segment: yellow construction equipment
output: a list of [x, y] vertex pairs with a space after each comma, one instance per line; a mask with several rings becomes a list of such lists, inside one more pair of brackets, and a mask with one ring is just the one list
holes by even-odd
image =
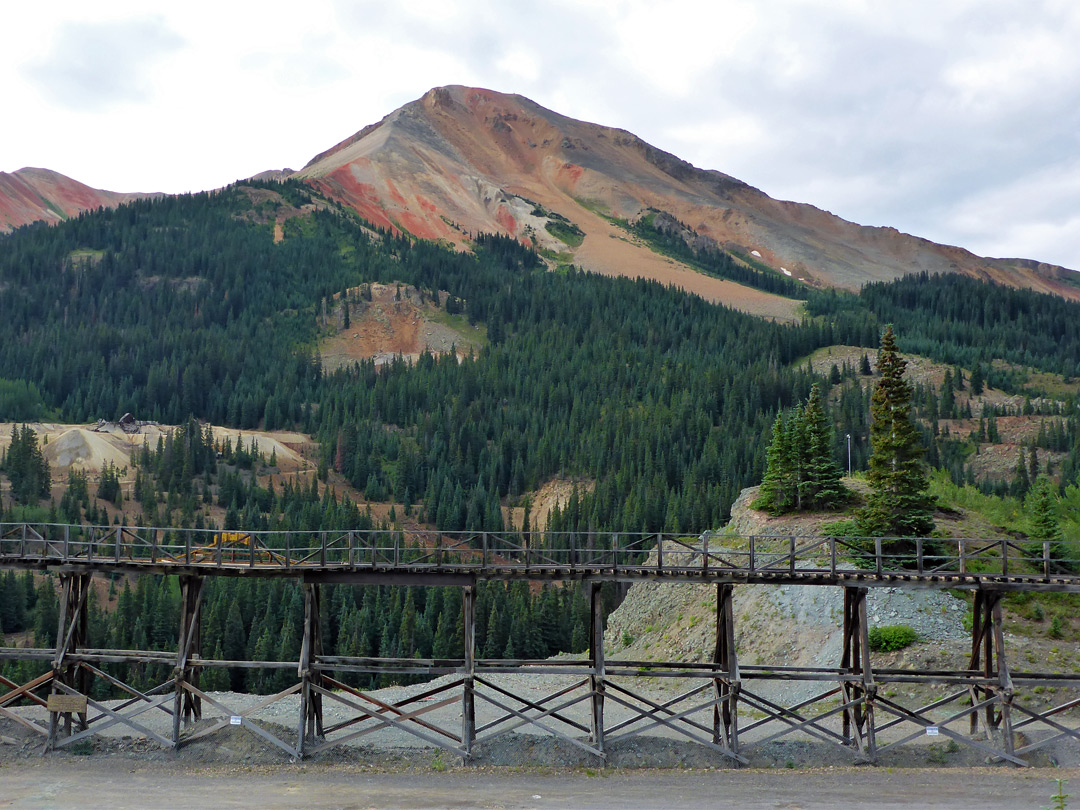
[[191, 550], [190, 561], [195, 562], [250, 563], [254, 558], [255, 562], [270, 562], [280, 565], [286, 564], [284, 556], [266, 547], [257, 537], [247, 532], [220, 532], [215, 534], [212, 542]]

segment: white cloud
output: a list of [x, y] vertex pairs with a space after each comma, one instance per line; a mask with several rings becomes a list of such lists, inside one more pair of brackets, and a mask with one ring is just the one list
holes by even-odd
[[22, 74], [44, 95], [63, 108], [79, 111], [107, 110], [119, 103], [149, 102], [152, 98], [154, 69], [164, 56], [182, 46], [182, 40], [169, 29], [164, 19], [157, 15], [145, 18], [111, 22], [74, 22], [58, 25], [47, 53], [25, 65]]
[[541, 62], [535, 52], [530, 49], [515, 48], [504, 52], [495, 63], [495, 68], [508, 79], [521, 80], [531, 83], [536, 81], [542, 73]]
[[[1080, 159], [1075, 158], [966, 197], [951, 207], [943, 225], [960, 236], [961, 244], [982, 246], [982, 252], [992, 256], [1035, 258], [1069, 266], [1077, 252], [1080, 229]], [[1016, 254], [1015, 244], [1038, 245], [1039, 251], [1028, 254]]]
[[752, 110], [724, 112], [707, 120], [687, 124], [675, 123], [664, 129], [665, 141], [678, 145], [670, 147], [677, 154], [682, 155], [690, 151], [699, 152], [703, 151], [716, 155], [715, 165], [704, 166], [700, 168], [712, 168], [726, 164], [731, 158], [749, 150], [764, 151], [771, 149], [776, 142], [783, 142], [789, 135], [782, 126], [776, 130], [776, 123], [765, 120]]
[[642, 0], [550, 0], [543, 4], [507, 4], [497, 0], [377, 2], [373, 0], [267, 0], [256, 7], [231, 0], [201, 0], [161, 7], [131, 0], [55, 1], [5, 9], [6, 46], [0, 52], [7, 124], [0, 132], [0, 170], [42, 164], [104, 189], [173, 191], [212, 187], [268, 167], [295, 166], [434, 86], [460, 82], [520, 93], [567, 115], [625, 128], [699, 166], [732, 174], [778, 197], [809, 202], [855, 221], [890, 226], [982, 252], [1047, 259], [1080, 268], [1079, 196], [1071, 191], [1080, 134], [1080, 5], [1066, 0], [923, 0], [886, 4], [863, 0], [797, 0], [646, 3]]

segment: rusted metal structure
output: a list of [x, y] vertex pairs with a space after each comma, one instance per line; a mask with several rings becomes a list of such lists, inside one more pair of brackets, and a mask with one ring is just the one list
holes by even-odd
[[[1080, 739], [1066, 714], [1080, 699], [1039, 712], [1020, 703], [1018, 694], [1042, 686], [1080, 686], [1080, 675], [1010, 670], [1005, 661], [1001, 598], [1006, 591], [1080, 592], [1080, 577], [1053, 557], [1048, 543], [1037, 549], [1008, 540], [912, 540], [901, 547], [888, 540], [617, 534], [440, 533], [432, 531], [272, 533], [0, 524], [0, 568], [50, 570], [60, 578], [61, 594], [57, 642], [54, 649], [0, 648], [0, 658], [49, 662], [51, 670], [23, 685], [0, 678], [0, 714], [41, 734], [46, 751], [66, 746], [120, 723], [166, 747], [181, 746], [231, 725], [244, 727], [292, 757], [303, 758], [387, 727], [397, 729], [468, 760], [477, 746], [526, 726], [586, 750], [602, 761], [609, 746], [659, 728], [714, 750], [719, 761], [745, 764], [744, 748], [799, 734], [850, 751], [857, 761], [875, 761], [884, 751], [930, 733], [976, 748], [994, 759], [1025, 765], [1024, 755], [1064, 738]], [[435, 660], [342, 657], [323, 653], [318, 620], [321, 586], [329, 584], [456, 586], [462, 590], [464, 657]], [[585, 660], [478, 660], [474, 635], [475, 589], [479, 580], [583, 581], [590, 588], [590, 650]], [[608, 660], [604, 658], [600, 583], [649, 581], [708, 584], [716, 588], [715, 646], [707, 663]], [[733, 596], [741, 584], [810, 585], [844, 590], [842, 658], [832, 667], [740, 665], [736, 652]], [[883, 586], [971, 590], [975, 593], [971, 653], [968, 669], [923, 671], [874, 668], [870, 655], [866, 606], [867, 589]], [[202, 583], [211, 576], [294, 578], [302, 583], [305, 611], [299, 661], [213, 661], [199, 648]], [[93, 573], [176, 574], [182, 591], [179, 642], [174, 652], [87, 649], [88, 596]], [[200, 688], [200, 673], [212, 667], [261, 667], [296, 671], [296, 683], [243, 709], [224, 705]], [[331, 677], [341, 672], [451, 677], [395, 704]], [[515, 694], [497, 681], [499, 672], [570, 675], [569, 685], [539, 699]], [[138, 690], [103, 671], [103, 663], [169, 664], [172, 675], [149, 690]], [[257, 721], [259, 711], [295, 694], [300, 699], [294, 737], [272, 733]], [[771, 680], [814, 682], [819, 693], [792, 706], [763, 697], [758, 685]], [[945, 686], [946, 695], [925, 705], [905, 706], [886, 687], [904, 682]], [[692, 686], [660, 704], [633, 688], [640, 676], [681, 679]], [[102, 679], [130, 698], [111, 707], [91, 697], [93, 680]], [[161, 711], [172, 716], [172, 735], [158, 734], [141, 722], [142, 714]], [[48, 709], [50, 722], [44, 726], [11, 709], [26, 700]], [[449, 706], [460, 706], [460, 724], [439, 723], [434, 711]], [[222, 713], [219, 721], [192, 726], [209, 704]], [[349, 717], [329, 724], [323, 708], [333, 702]], [[615, 703], [627, 711], [619, 722], [608, 722], [604, 708]], [[478, 722], [478, 703], [489, 717]]]

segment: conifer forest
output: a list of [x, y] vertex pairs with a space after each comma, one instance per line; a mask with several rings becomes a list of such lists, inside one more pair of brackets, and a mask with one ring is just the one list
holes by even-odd
[[[941, 389], [911, 389], [912, 439], [926, 464], [991, 491], [1033, 486], [1037, 478], [975, 483], [968, 467], [970, 438], [943, 434], [936, 423], [960, 414], [952, 394], [962, 386], [1020, 391], [1023, 369], [1080, 377], [1080, 304], [964, 278], [918, 275], [865, 287], [860, 295], [799, 288], [806, 315], [795, 324], [772, 323], [653, 282], [597, 276], [565, 265], [552, 270], [529, 248], [507, 237], [475, 234], [470, 253], [376, 229], [297, 183], [247, 183], [220, 191], [143, 201], [80, 215], [54, 226], [31, 224], [0, 239], [0, 422], [88, 422], [131, 415], [180, 427], [137, 459], [134, 492], [145, 525], [202, 527], [202, 503], [225, 509], [224, 528], [299, 530], [379, 528], [380, 522], [326, 482], [332, 470], [372, 502], [392, 503], [410, 520], [448, 531], [527, 531], [529, 526], [507, 525], [504, 506], [527, 504], [528, 494], [555, 476], [590, 482], [547, 518], [547, 532], [677, 532], [695, 534], [722, 526], [742, 488], [761, 483], [770, 509], [830, 508], [849, 498], [840, 478], [849, 461], [857, 472], [872, 468], [870, 368], [844, 365], [819, 374], [804, 360], [816, 350], [835, 345], [859, 346], [875, 357], [886, 325], [892, 324], [898, 348], [956, 368]], [[486, 344], [460, 362], [451, 354], [324, 371], [317, 346], [327, 313], [348, 304], [348, 291], [375, 282], [409, 284], [434, 301], [442, 291], [470, 322], [486, 329]], [[322, 634], [328, 654], [452, 658], [460, 641], [461, 603], [456, 588], [331, 586], [322, 604]], [[477, 644], [484, 657], [538, 658], [586, 648], [588, 607], [576, 586], [488, 583], [478, 589]], [[202, 648], [217, 659], [296, 659], [302, 594], [292, 582], [213, 579], [206, 584]], [[50, 503], [40, 447], [19, 429], [3, 461], [3, 519], [96, 523], [122, 495], [113, 468], [95, 486], [73, 473], [63, 502]], [[140, 577], [136, 586], [121, 578], [109, 582], [92, 646], [132, 649], [175, 649], [179, 590], [173, 578]], [[205, 425], [306, 432], [318, 443], [320, 474], [304, 485], [262, 486], [253, 472], [274, 462], [247, 447], [215, 445]], [[56, 595], [49, 580], [10, 572], [0, 577], [0, 632], [33, 634], [41, 645], [55, 643]], [[1029, 401], [1045, 422], [1035, 445], [1064, 453], [1050, 497], [1076, 484], [1080, 466], [1080, 414], [1074, 399]], [[784, 294], [795, 284], [711, 250], [689, 257], [705, 270]], [[213, 670], [203, 688], [274, 692], [280, 686], [273, 671]], [[282, 241], [272, 239], [273, 220], [249, 190], [270, 190], [306, 214], [284, 220]], [[804, 447], [799, 475], [768, 466], [784, 441]], [[647, 221], [638, 230], [672, 255], [686, 248]], [[122, 672], [132, 684], [153, 682], [160, 672]], [[604, 594], [609, 608], [622, 596], [613, 588]], [[984, 431], [993, 430], [993, 409], [984, 412]]]

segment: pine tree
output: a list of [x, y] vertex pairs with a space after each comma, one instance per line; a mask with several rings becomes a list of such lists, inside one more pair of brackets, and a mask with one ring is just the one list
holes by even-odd
[[794, 494], [794, 502], [795, 510], [803, 511], [803, 493], [802, 486], [805, 470], [809, 461], [804, 414], [802, 405], [797, 405], [787, 421], [789, 451], [791, 460], [792, 480], [791, 484]]
[[39, 445], [35, 431], [24, 424], [21, 428], [13, 424], [10, 445], [4, 458], [3, 470], [11, 481], [11, 491], [16, 502], [29, 504], [50, 496], [51, 476], [49, 466]]
[[[223, 691], [230, 690], [231, 684], [228, 670], [221, 667], [203, 667], [201, 674], [200, 683], [203, 690], [208, 692]], [[222, 648], [219, 642], [214, 649], [213, 656], [214, 660], [224, 660]]]
[[981, 362], [976, 362], [972, 370], [969, 380], [970, 389], [973, 395], [982, 395], [984, 388], [984, 371]]
[[766, 470], [759, 496], [752, 506], [778, 514], [793, 511], [827, 509], [836, 507], [848, 496], [848, 492], [841, 482], [842, 472], [832, 456], [833, 429], [825, 413], [820, 386], [815, 384], [806, 405], [797, 407], [788, 415], [780, 414], [774, 422], [772, 441], [767, 451]]
[[803, 509], [832, 509], [844, 501], [849, 493], [842, 483], [842, 472], [832, 455], [833, 429], [826, 415], [823, 405], [820, 386], [815, 383], [802, 414], [805, 456], [799, 488]]
[[911, 418], [912, 387], [903, 377], [906, 363], [899, 354], [892, 327], [888, 326], [883, 334], [878, 355], [878, 369], [880, 376], [871, 399], [871, 424], [870, 435], [872, 447], [868, 476], [871, 492], [866, 505], [857, 515], [857, 525], [863, 534], [871, 536], [893, 535], [906, 537], [927, 535], [933, 528], [933, 501], [927, 494], [928, 480], [922, 460], [923, 452], [917, 429]]
[[[223, 653], [226, 660], [240, 660], [246, 656], [245, 631], [238, 600], [233, 600], [230, 605], [224, 629], [223, 648]], [[230, 687], [233, 691], [243, 691], [244, 670], [236, 668], [229, 669]]]
[[1028, 551], [1032, 557], [1041, 559], [1043, 554], [1043, 543], [1049, 543], [1050, 558], [1057, 566], [1075, 572], [1080, 566], [1080, 562], [1069, 557], [1076, 557], [1065, 544], [1057, 512], [1057, 499], [1052, 481], [1045, 476], [1039, 478], [1031, 488], [1025, 500], [1025, 510], [1030, 517], [1030, 528], [1028, 535], [1032, 543]]
[[947, 368], [942, 386], [939, 408], [940, 413], [943, 418], [953, 418], [955, 407], [954, 380], [951, 370]]
[[1018, 454], [1013, 485], [1013, 491], [1016, 496], [1023, 498], [1030, 489], [1031, 483], [1025, 459], [1025, 455], [1022, 445], [1018, 450]]
[[788, 420], [782, 413], [777, 415], [773, 425], [772, 440], [766, 452], [766, 472], [761, 485], [759, 498], [754, 502], [753, 507], [779, 514], [790, 510], [795, 502], [795, 482]]

